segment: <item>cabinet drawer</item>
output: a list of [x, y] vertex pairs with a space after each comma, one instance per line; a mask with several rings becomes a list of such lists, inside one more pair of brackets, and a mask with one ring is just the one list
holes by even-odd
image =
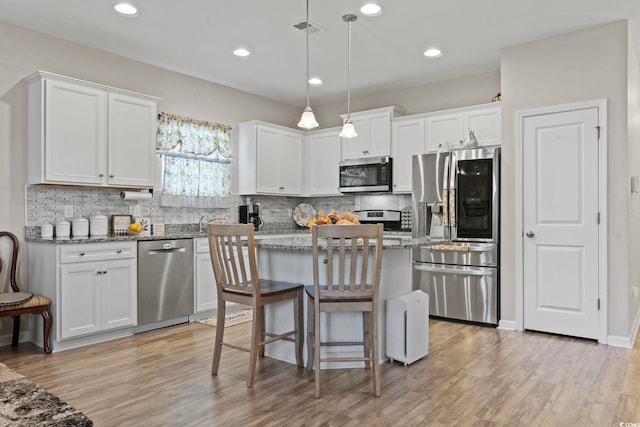
[[195, 251], [196, 253], [200, 253], [209, 252], [209, 243], [208, 238], [196, 238], [195, 240], [194, 238], [195, 246]]
[[60, 253], [60, 263], [84, 262], [102, 260], [135, 258], [137, 255], [137, 246], [136, 242], [115, 242], [111, 243], [97, 243], [61, 245], [59, 249]]

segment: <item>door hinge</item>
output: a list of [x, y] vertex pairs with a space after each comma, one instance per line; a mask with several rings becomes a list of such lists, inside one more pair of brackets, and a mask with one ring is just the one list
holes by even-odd
[[600, 212], [598, 212], [596, 216], [596, 220], [597, 224], [600, 224]]
[[597, 309], [600, 310], [600, 298], [598, 298], [597, 301]]
[[598, 126], [596, 126], [597, 135], [597, 139], [600, 140], [600, 136], [601, 128], [598, 124]]

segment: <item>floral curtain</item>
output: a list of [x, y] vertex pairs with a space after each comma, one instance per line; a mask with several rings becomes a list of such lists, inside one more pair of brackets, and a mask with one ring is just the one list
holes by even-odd
[[227, 125], [196, 120], [162, 112], [159, 119], [156, 148], [161, 160], [162, 174], [161, 192], [162, 196], [161, 205], [166, 206], [197, 207], [221, 207], [219, 199], [230, 197], [231, 127]]

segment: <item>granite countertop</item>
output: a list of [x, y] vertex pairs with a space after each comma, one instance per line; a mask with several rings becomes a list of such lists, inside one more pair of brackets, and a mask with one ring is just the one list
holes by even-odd
[[[256, 236], [256, 247], [264, 249], [286, 250], [305, 251], [312, 251], [312, 245], [311, 236], [308, 232], [306, 235], [297, 235], [299, 236], [285, 235]], [[383, 249], [409, 249], [419, 244], [419, 239], [412, 238], [410, 234], [405, 236], [399, 235], [385, 234], [383, 241]]]
[[[161, 236], [146, 236], [112, 235], [101, 237], [64, 238], [60, 239], [39, 237], [39, 227], [28, 227], [26, 231], [26, 240], [30, 242], [57, 244], [97, 243], [131, 241], [168, 240], [202, 238], [209, 236], [206, 231], [200, 232], [197, 224], [177, 224], [173, 225], [167, 224], [165, 235]], [[283, 230], [262, 230], [255, 233], [256, 246], [260, 248], [271, 249], [296, 250], [311, 250], [311, 235], [306, 228]], [[413, 239], [410, 232], [402, 231], [385, 231], [383, 246], [386, 249], [406, 249], [415, 246], [419, 243], [418, 239]]]

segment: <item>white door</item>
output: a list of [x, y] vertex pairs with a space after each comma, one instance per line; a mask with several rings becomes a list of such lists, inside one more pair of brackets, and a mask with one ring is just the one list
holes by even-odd
[[588, 338], [598, 339], [598, 124], [598, 107], [525, 117], [523, 122], [523, 209], [524, 243], [523, 247], [524, 299], [524, 328], [528, 329]]

